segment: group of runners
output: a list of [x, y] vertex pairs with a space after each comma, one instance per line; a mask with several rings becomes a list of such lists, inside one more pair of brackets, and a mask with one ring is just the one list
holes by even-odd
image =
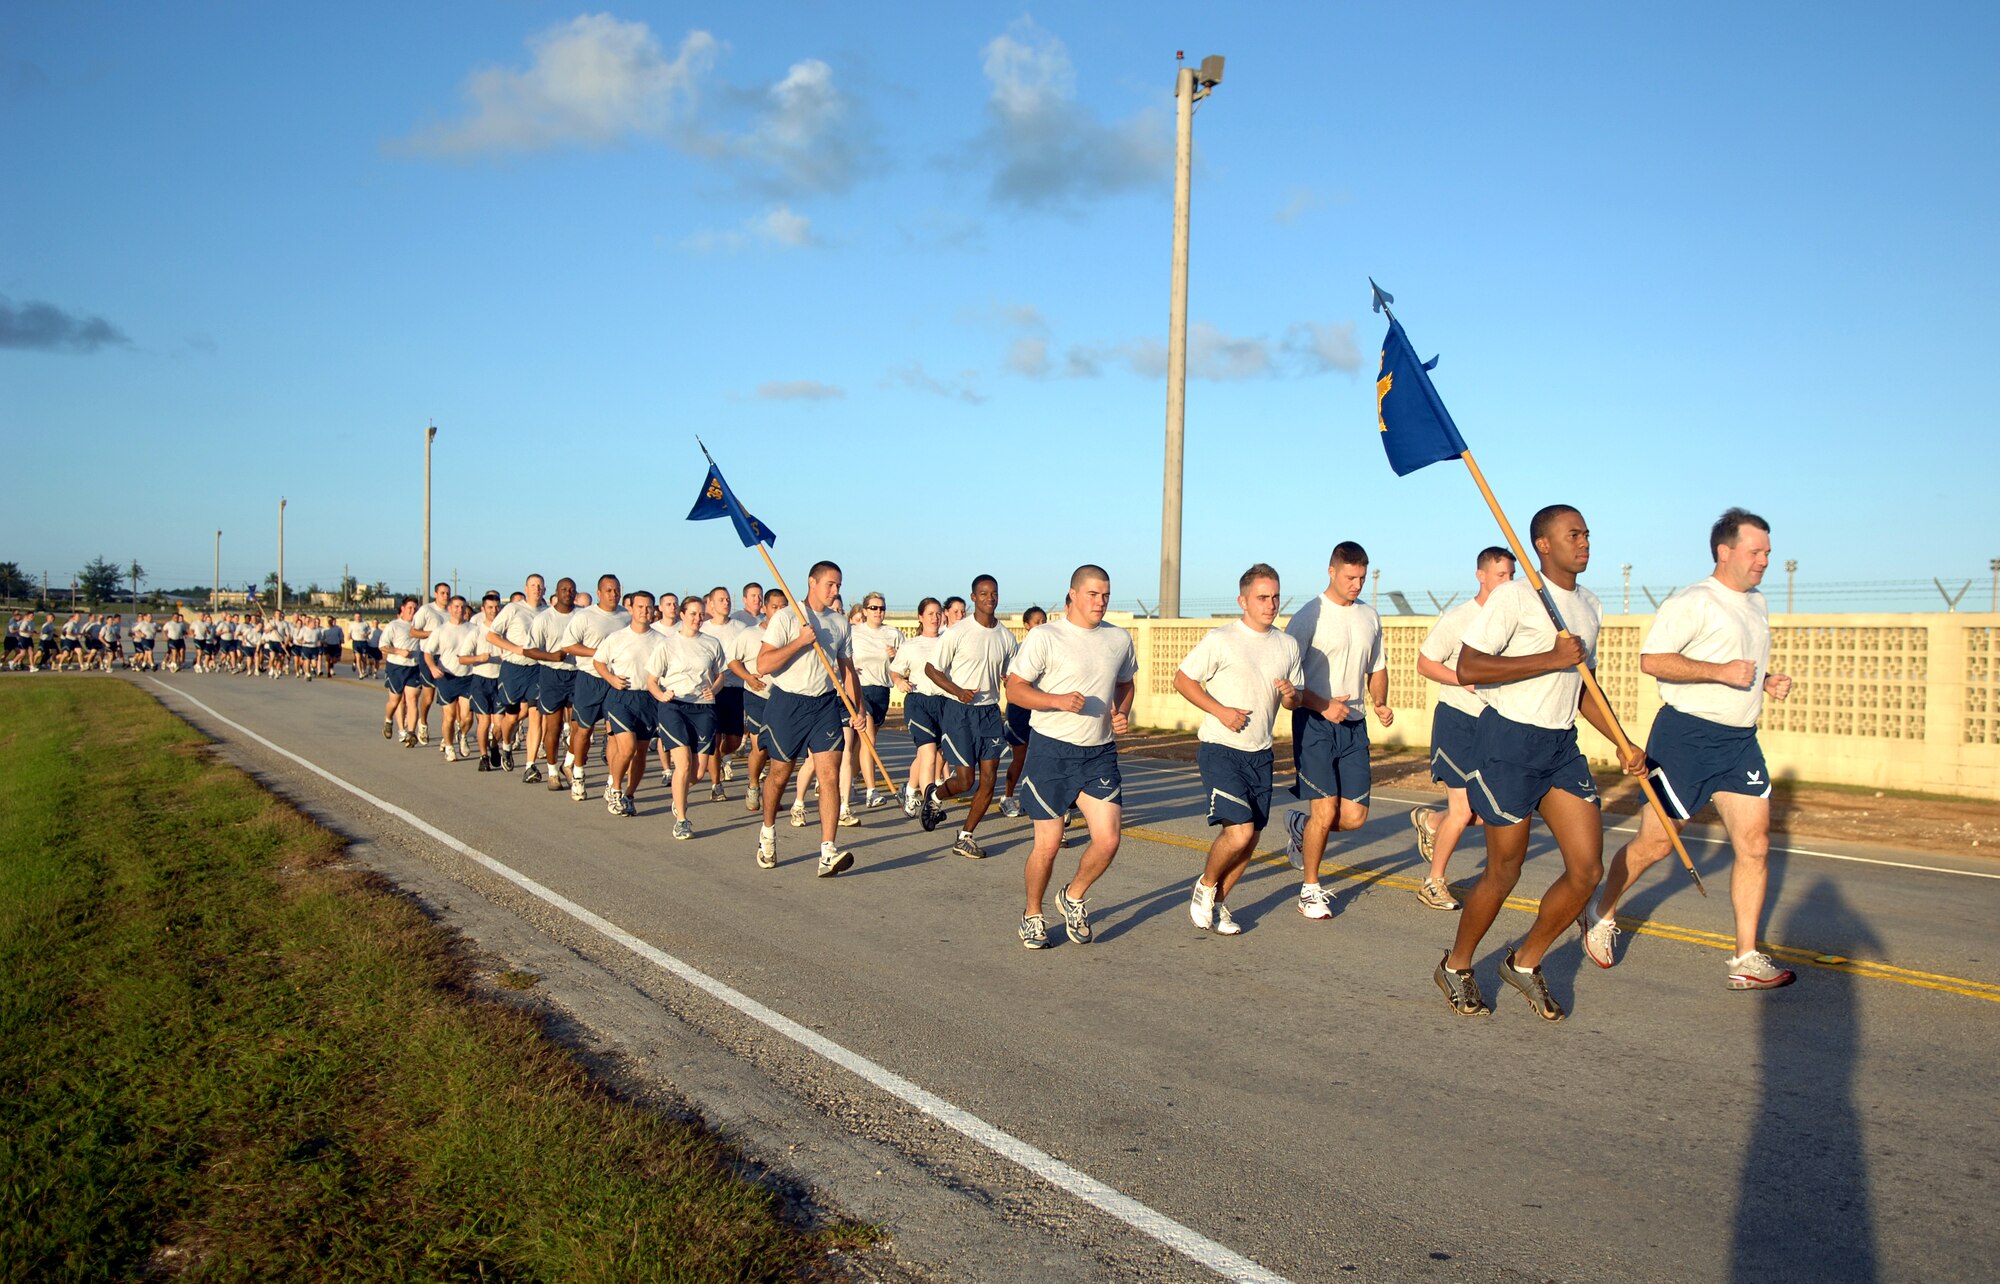
[[[913, 635], [887, 625], [880, 593], [844, 612], [838, 565], [814, 565], [801, 604], [746, 584], [740, 611], [727, 587], [682, 595], [625, 591], [616, 575], [601, 576], [589, 601], [565, 578], [547, 601], [538, 575], [506, 601], [491, 591], [475, 606], [440, 583], [429, 603], [406, 598], [379, 640], [389, 689], [382, 734], [407, 746], [427, 745], [429, 706], [443, 706], [443, 756], [511, 773], [516, 745], [528, 756], [522, 779], [586, 800], [591, 741], [602, 723], [603, 801], [612, 814], [629, 817], [652, 751], [669, 778], [674, 838], [693, 837], [689, 798], [702, 784], [721, 802], [738, 756], [747, 759], [744, 807], [761, 815], [755, 863], [772, 869], [788, 783], [792, 825], [807, 825], [808, 781], [818, 781], [819, 876], [851, 868], [837, 829], [858, 822], [852, 784], [862, 777], [861, 811], [897, 803], [931, 831], [956, 801], [965, 807], [950, 851], [982, 859], [977, 830], [992, 807], [1034, 821], [1018, 939], [1031, 950], [1049, 946], [1054, 919], [1073, 943], [1092, 939], [1087, 896], [1117, 855], [1123, 813], [1116, 737], [1126, 732], [1135, 689], [1131, 634], [1104, 621], [1111, 586], [1102, 567], [1078, 567], [1058, 613], [1025, 612], [1022, 636], [999, 617], [996, 578], [977, 576], [964, 599], [922, 599]], [[1540, 814], [1564, 862], [1526, 934], [1505, 954], [1499, 975], [1546, 1020], [1565, 1017], [1540, 972], [1544, 954], [1571, 927], [1599, 967], [1617, 963], [1617, 902], [1672, 847], [1665, 826], [1649, 811], [1606, 868], [1599, 792], [1575, 734], [1579, 714], [1615, 741], [1604, 713], [1584, 697], [1579, 665], [1593, 664], [1602, 605], [1577, 579], [1589, 563], [1589, 531], [1578, 509], [1556, 504], [1537, 513], [1529, 529], [1541, 577], [1567, 628], [1560, 631], [1506, 549], [1487, 547], [1475, 559], [1476, 597], [1442, 614], [1419, 651], [1418, 674], [1442, 687], [1433, 717], [1431, 767], [1448, 800], [1409, 814], [1427, 870], [1417, 894], [1424, 906], [1458, 913], [1457, 933], [1433, 975], [1453, 1012], [1489, 1013], [1471, 960], [1521, 875], [1532, 815]], [[1294, 908], [1308, 922], [1334, 917], [1320, 874], [1329, 846], [1366, 824], [1372, 799], [1367, 718], [1393, 723], [1380, 618], [1362, 599], [1369, 555], [1345, 541], [1330, 555], [1327, 587], [1279, 626], [1280, 573], [1260, 563], [1239, 578], [1240, 618], [1207, 633], [1175, 671], [1174, 689], [1202, 714], [1198, 766], [1214, 840], [1187, 905], [1194, 926], [1226, 937], [1241, 932], [1227, 905], [1271, 819], [1278, 715], [1288, 714], [1293, 764], [1287, 854], [1302, 878]], [[1641, 670], [1658, 679], [1665, 704], [1646, 745], [1622, 756], [1624, 772], [1652, 776], [1677, 828], [1713, 801], [1735, 849], [1731, 885], [1737, 942], [1724, 979], [1732, 990], [1774, 989], [1796, 979], [1756, 947], [1766, 888], [1770, 779], [1754, 730], [1765, 697], [1784, 699], [1791, 680], [1768, 671], [1771, 635], [1759, 584], [1770, 560], [1769, 524], [1733, 508], [1709, 532], [1715, 572], [1662, 604], [1642, 648]], [[901, 788], [891, 786], [874, 747], [897, 689], [914, 753]], [[1461, 903], [1447, 879], [1447, 862], [1473, 828], [1484, 832], [1485, 869]], [[1090, 836], [1047, 914], [1056, 861], [1074, 812]]]
[[357, 613], [344, 625], [336, 617], [277, 612], [270, 615], [174, 611], [157, 619], [153, 613], [137, 613], [128, 627], [121, 613], [16, 612], [7, 617], [4, 668], [22, 672], [111, 670], [119, 668], [302, 678], [329, 677], [348, 650], [359, 678], [380, 672], [381, 658], [371, 642], [380, 629]]

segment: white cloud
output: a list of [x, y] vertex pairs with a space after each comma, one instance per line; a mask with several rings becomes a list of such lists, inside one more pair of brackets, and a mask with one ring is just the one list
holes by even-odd
[[1329, 323], [1301, 322], [1288, 328], [1283, 349], [1302, 365], [1304, 374], [1315, 374], [1335, 371], [1353, 373], [1362, 369], [1362, 355], [1355, 341], [1355, 327], [1353, 323]]
[[734, 253], [760, 246], [775, 246], [781, 248], [806, 248], [822, 244], [813, 230], [810, 218], [781, 204], [747, 220], [736, 228], [723, 230], [702, 229], [683, 239], [681, 248], [700, 254]]
[[1305, 187], [1294, 187], [1289, 192], [1285, 201], [1272, 215], [1273, 221], [1282, 224], [1290, 224], [1323, 203], [1316, 193]]
[[793, 400], [818, 401], [842, 398], [846, 395], [844, 388], [812, 380], [770, 381], [759, 386], [755, 394], [757, 398], [767, 400]]
[[1024, 16], [985, 46], [981, 61], [990, 86], [988, 105], [989, 125], [981, 147], [1000, 158], [991, 193], [1000, 202], [1028, 208], [1066, 208], [1085, 200], [1170, 182], [1174, 152], [1171, 119], [1160, 109], [1145, 110], [1119, 122], [1106, 122], [1076, 100], [1074, 67], [1062, 42]]
[[974, 405], [984, 404], [990, 397], [977, 391], [972, 382], [976, 372], [966, 371], [951, 379], [941, 379], [928, 373], [921, 362], [910, 362], [888, 372], [883, 381], [885, 387], [897, 386]]
[[[1189, 326], [1187, 341], [1187, 374], [1190, 379], [1227, 383], [1262, 378], [1308, 377], [1335, 371], [1351, 373], [1362, 367], [1352, 323], [1301, 322], [1288, 326], [1279, 342], [1260, 336], [1231, 335], [1211, 323], [1196, 321]], [[1049, 323], [1035, 307], [1014, 303], [963, 315], [968, 320], [998, 324], [1013, 331], [1004, 364], [1008, 372], [1028, 378], [1098, 378], [1107, 368], [1120, 367], [1145, 379], [1164, 378], [1168, 368], [1168, 347], [1162, 338], [1150, 336], [1117, 342], [1088, 342], [1069, 345], [1058, 358]]]

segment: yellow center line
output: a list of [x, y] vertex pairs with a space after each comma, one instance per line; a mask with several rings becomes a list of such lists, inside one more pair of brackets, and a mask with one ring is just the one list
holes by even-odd
[[[1880, 962], [1852, 959], [1816, 950], [1760, 942], [1760, 947], [1775, 959], [1853, 976], [1877, 979], [2000, 1003], [2000, 984], [1908, 969]], [[1734, 936], [1700, 929], [1619, 917], [1616, 921], [1625, 932], [1721, 950], [1733, 956]], [[1422, 880], [1377, 869], [1322, 862], [1321, 878], [1417, 890]], [[1125, 827], [1122, 833], [1145, 841], [1207, 852], [1210, 842], [1140, 827]], [[1532, 914], [1538, 911], [1538, 901], [1519, 897], [1508, 897], [1505, 907]], [[1282, 848], [1256, 854], [1257, 863], [1289, 866]]]

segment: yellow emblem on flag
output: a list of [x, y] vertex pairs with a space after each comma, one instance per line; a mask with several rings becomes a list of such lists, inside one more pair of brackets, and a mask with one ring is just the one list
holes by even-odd
[[1382, 402], [1393, 386], [1393, 372], [1386, 372], [1377, 380], [1378, 426], [1381, 432], [1386, 433], [1386, 424], [1382, 417]]
[[706, 498], [714, 500], [720, 500], [724, 497], [722, 488], [719, 479], [711, 476], [706, 489]]

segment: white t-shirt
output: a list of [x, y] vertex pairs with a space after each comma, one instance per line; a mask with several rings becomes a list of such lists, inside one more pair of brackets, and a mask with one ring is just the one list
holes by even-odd
[[[501, 608], [491, 628], [492, 632], [498, 633], [509, 642], [519, 646], [535, 647], [536, 626], [540, 616], [546, 612], [547, 608], [537, 608], [523, 600], [508, 603]], [[534, 660], [508, 652], [502, 652], [502, 662], [525, 665], [536, 664]]]
[[[765, 676], [770, 686], [797, 696], [816, 697], [835, 690], [826, 668], [809, 645], [797, 653], [781, 668]], [[837, 672], [842, 657], [852, 659], [847, 619], [841, 612], [833, 610], [813, 612], [808, 609], [820, 647]], [[764, 643], [773, 647], [782, 647], [801, 635], [799, 612], [788, 606], [766, 626]]]
[[497, 614], [493, 621], [486, 620], [483, 612], [472, 618], [466, 627], [459, 645], [465, 648], [463, 654], [474, 654], [491, 658], [471, 666], [471, 672], [480, 677], [499, 678], [503, 654], [489, 636], [497, 624]]
[[[1420, 655], [1455, 671], [1465, 630], [1481, 608], [1481, 603], [1473, 600], [1456, 605], [1440, 616], [1420, 647]], [[1476, 719], [1487, 705], [1476, 690], [1457, 685], [1439, 684], [1439, 701]]]
[[677, 631], [661, 639], [646, 662], [646, 674], [658, 679], [658, 686], [673, 698], [700, 704], [713, 703], [711, 684], [724, 669], [722, 644], [717, 638], [700, 632], [691, 638]]
[[[629, 630], [632, 621], [628, 612], [622, 609], [607, 612], [593, 603], [588, 606], [574, 609], [569, 618], [569, 624], [560, 643], [563, 647], [574, 646], [597, 647], [610, 635], [623, 630]], [[588, 662], [589, 657], [577, 658], [580, 670], [596, 677], [596, 671]]]
[[[593, 659], [625, 681], [631, 689], [644, 689], [646, 667], [655, 650], [661, 645], [662, 638], [649, 628], [642, 632], [632, 630], [629, 619], [626, 626], [598, 641]], [[593, 663], [590, 671], [601, 676]]]
[[1136, 672], [1136, 657], [1130, 633], [1105, 622], [1086, 630], [1059, 616], [1030, 631], [1012, 660], [1011, 671], [1047, 694], [1083, 693], [1086, 702], [1082, 713], [1043, 709], [1032, 711], [1029, 724], [1034, 731], [1077, 746], [1097, 746], [1112, 741], [1112, 714], [1118, 685], [1131, 681]]
[[433, 653], [439, 666], [448, 674], [467, 677], [473, 669], [460, 661], [459, 656], [476, 654], [476, 643], [482, 641], [486, 622], [478, 616], [462, 624], [447, 624], [424, 640], [424, 649]]
[[1274, 682], [1281, 678], [1302, 689], [1304, 681], [1301, 655], [1296, 639], [1276, 627], [1260, 633], [1238, 620], [1208, 632], [1180, 665], [1180, 671], [1204, 687], [1210, 696], [1226, 706], [1249, 711], [1249, 719], [1240, 731], [1230, 731], [1213, 714], [1206, 714], [1197, 734], [1201, 741], [1253, 753], [1273, 748], [1272, 727], [1282, 703]]
[[[1461, 644], [1492, 656], [1515, 657], [1547, 653], [1557, 640], [1556, 630], [1536, 592], [1526, 581], [1514, 581], [1498, 586], [1463, 633]], [[1559, 730], [1574, 726], [1583, 680], [1573, 668], [1480, 688], [1487, 703], [1497, 713], [1515, 722]], [[1567, 591], [1550, 583], [1547, 588], [1570, 630], [1583, 645], [1587, 664], [1593, 665], [1601, 621], [1601, 603], [1587, 587]]]
[[1368, 704], [1367, 677], [1386, 668], [1379, 617], [1373, 608], [1358, 600], [1342, 607], [1322, 592], [1303, 606], [1289, 621], [1284, 630], [1299, 643], [1306, 681], [1305, 688], [1324, 699], [1344, 698], [1349, 702], [1346, 722], [1361, 722]]
[[906, 640], [900, 630], [884, 625], [864, 625], [851, 629], [851, 642], [854, 663], [860, 684], [864, 686], [885, 687], [889, 685], [889, 664], [892, 656]]
[[955, 684], [976, 692], [972, 705], [997, 705], [1008, 666], [1021, 648], [1011, 630], [998, 621], [991, 629], [981, 625], [975, 617], [969, 616], [941, 634], [936, 658], [930, 661]]
[[[747, 671], [753, 674], [758, 674], [757, 659], [764, 641], [765, 629], [760, 625], [745, 628], [732, 639], [727, 654], [727, 659], [740, 662]], [[768, 690], [768, 683], [765, 691], [752, 691], [746, 683], [742, 683], [747, 693], [763, 698]]]
[[[555, 652], [563, 643], [563, 639], [574, 617], [575, 611], [574, 605], [570, 612], [564, 613], [550, 607], [537, 615], [534, 622], [533, 639], [530, 644], [534, 649]], [[559, 661], [537, 661], [545, 667], [558, 668], [574, 668], [573, 658], [566, 655]]]
[[[295, 641], [299, 646], [304, 647], [316, 648], [320, 643], [321, 630], [313, 626], [302, 626], [295, 631]], [[195, 627], [197, 640], [205, 635], [205, 626], [198, 623]]]
[[743, 624], [747, 628], [755, 629], [763, 627], [763, 619], [759, 614], [743, 609], [735, 612], [729, 617], [732, 621]]
[[726, 667], [726, 660], [733, 658], [733, 643], [748, 628], [733, 616], [720, 623], [706, 619], [700, 627], [701, 634], [713, 638], [718, 644], [725, 661], [725, 673], [724, 686], [728, 688], [741, 688], [744, 682]]
[[388, 663], [409, 666], [416, 663], [414, 655], [399, 655], [387, 650], [392, 647], [412, 652], [418, 643], [412, 636], [411, 624], [398, 617], [387, 624], [382, 630], [377, 643], [383, 650]]
[[[169, 641], [179, 641], [185, 638], [187, 626], [178, 616], [166, 622], [163, 629], [164, 634]], [[75, 631], [70, 623], [66, 623], [62, 630], [65, 636], [74, 636]]]
[[1755, 678], [1747, 691], [1716, 682], [1677, 682], [1657, 680], [1662, 701], [1681, 712], [1731, 727], [1754, 727], [1761, 713], [1764, 679], [1768, 671], [1771, 639], [1766, 598], [1757, 588], [1737, 593], [1712, 575], [1677, 592], [1659, 606], [1642, 647], [1641, 654], [1678, 654], [1706, 664], [1748, 660], [1756, 666]]
[[224, 641], [235, 639], [237, 627], [233, 622], [225, 620], [218, 623], [216, 627], [217, 636]]
[[446, 626], [449, 622], [449, 617], [445, 609], [437, 606], [434, 602], [426, 602], [419, 605], [411, 624], [413, 630], [419, 632], [434, 632]]
[[937, 656], [943, 640], [941, 635], [927, 637], [920, 634], [909, 638], [903, 642], [890, 666], [891, 672], [903, 676], [912, 683], [916, 693], [927, 696], [944, 696], [944, 692], [928, 675], [925, 665], [937, 663]]

